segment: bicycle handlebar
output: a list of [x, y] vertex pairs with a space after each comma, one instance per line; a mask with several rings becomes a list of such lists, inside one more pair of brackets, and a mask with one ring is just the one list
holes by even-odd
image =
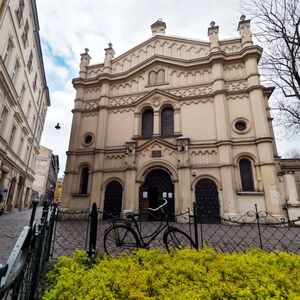
[[147, 210], [156, 211], [157, 211], [163, 207], [167, 204], [167, 200], [164, 198], [161, 199], [164, 200], [164, 203], [158, 207], [154, 209], [152, 208], [147, 208]]

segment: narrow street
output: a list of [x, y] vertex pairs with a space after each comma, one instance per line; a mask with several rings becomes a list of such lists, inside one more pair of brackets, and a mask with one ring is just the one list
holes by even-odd
[[[0, 263], [5, 263], [11, 252], [20, 234], [25, 226], [29, 225], [32, 209], [33, 208], [27, 209], [22, 211], [18, 211], [11, 213], [6, 213], [0, 216]], [[42, 212], [42, 208], [40, 205], [37, 209], [35, 218], [38, 224], [41, 217]]]

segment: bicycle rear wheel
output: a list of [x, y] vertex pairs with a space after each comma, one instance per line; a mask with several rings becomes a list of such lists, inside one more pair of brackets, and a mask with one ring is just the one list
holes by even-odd
[[165, 245], [168, 252], [179, 249], [191, 249], [196, 248], [195, 244], [189, 235], [179, 229], [175, 227], [171, 227], [164, 233], [163, 240], [163, 241]]
[[111, 257], [116, 256], [122, 253], [131, 252], [139, 248], [139, 240], [137, 235], [133, 229], [125, 225], [120, 224], [118, 225], [113, 225], [108, 228], [105, 232], [104, 237], [104, 248], [106, 253]]

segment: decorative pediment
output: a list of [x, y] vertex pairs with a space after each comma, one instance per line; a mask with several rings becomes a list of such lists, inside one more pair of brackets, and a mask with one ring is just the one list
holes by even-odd
[[138, 100], [135, 104], [135, 105], [140, 106], [144, 104], [144, 103], [148, 103], [151, 106], [155, 108], [160, 107], [163, 103], [163, 101], [167, 99], [170, 100], [177, 101], [181, 98], [180, 97], [158, 89], [155, 89], [153, 90]]
[[139, 141], [140, 144], [137, 146], [136, 151], [138, 154], [148, 152], [150, 156], [152, 153], [152, 151], [158, 151], [160, 150], [162, 154], [166, 151], [170, 152], [169, 155], [172, 151], [173, 152], [177, 151], [177, 143], [175, 144], [169, 142], [159, 137], [153, 137], [145, 142], [143, 142]]
[[208, 55], [210, 51], [210, 46], [208, 42], [204, 42], [196, 40], [192, 40], [162, 35], [155, 35], [143, 43], [135, 47], [116, 58], [112, 62], [112, 73], [121, 73], [126, 71], [130, 69], [156, 55], [160, 56], [171, 57], [177, 59], [191, 60], [200, 58], [204, 57]]

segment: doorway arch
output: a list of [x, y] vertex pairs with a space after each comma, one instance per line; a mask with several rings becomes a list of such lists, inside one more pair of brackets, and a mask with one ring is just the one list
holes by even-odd
[[162, 169], [154, 169], [149, 172], [146, 177], [144, 184], [140, 188], [140, 198], [139, 196], [140, 209], [153, 208], [158, 207], [161, 203], [158, 198], [166, 198], [168, 202], [164, 210], [166, 214], [167, 214], [169, 218], [174, 218], [175, 210], [174, 184], [173, 183], [171, 177], [168, 172]]
[[218, 195], [218, 191], [217, 186], [214, 181], [208, 178], [203, 178], [198, 181], [196, 185], [195, 192], [196, 203], [197, 209], [197, 214], [199, 217], [199, 222], [205, 223], [209, 223], [211, 224], [216, 223], [220, 223], [220, 207]]
[[105, 192], [104, 207], [104, 212], [107, 213], [103, 215], [103, 219], [105, 220], [109, 219], [111, 215], [113, 216], [120, 217], [122, 206], [122, 198], [123, 190], [122, 186], [118, 181], [114, 180], [107, 184]]

